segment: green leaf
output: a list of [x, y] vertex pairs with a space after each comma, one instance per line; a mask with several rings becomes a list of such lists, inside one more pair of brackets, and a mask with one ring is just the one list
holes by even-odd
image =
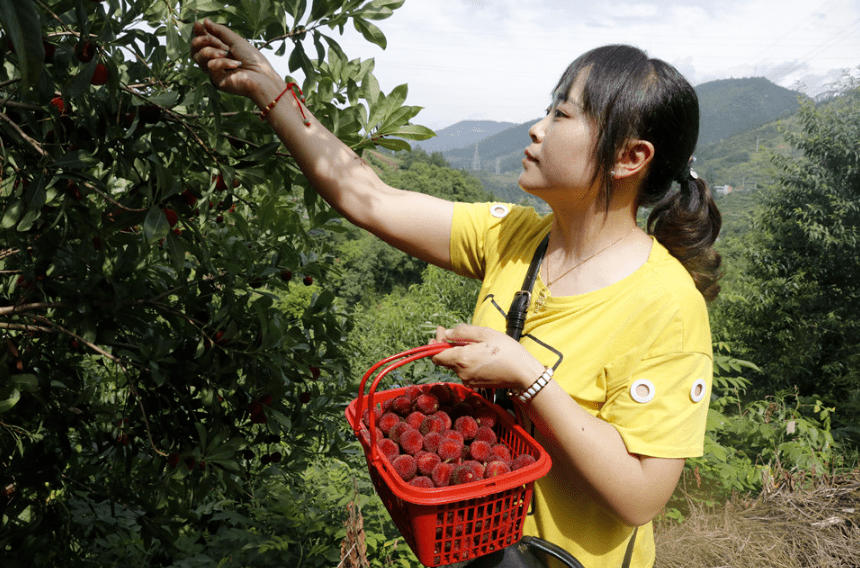
[[1, 222], [0, 223], [0, 228], [7, 229], [14, 227], [18, 222], [22, 214], [25, 210], [25, 204], [23, 199], [19, 199], [8, 205]]
[[384, 50], [387, 46], [387, 41], [384, 35], [377, 26], [361, 18], [354, 18], [353, 22], [356, 30], [360, 32], [366, 40], [379, 46]]
[[323, 17], [331, 15], [339, 6], [339, 2], [332, 2], [328, 0], [314, 0], [312, 9], [308, 19], [309, 22], [315, 22], [323, 18]]
[[389, 130], [385, 129], [384, 135], [389, 136], [395, 136], [409, 140], [424, 140], [435, 137], [436, 135], [434, 131], [426, 127], [419, 125], [408, 125], [408, 124]]
[[31, 392], [36, 392], [38, 389], [38, 378], [32, 374], [18, 374], [10, 377], [9, 382], [10, 384], [20, 390]]
[[162, 210], [154, 206], [148, 212], [144, 221], [144, 235], [147, 242], [151, 244], [167, 236], [170, 231], [170, 225], [165, 215]]
[[0, 413], [10, 410], [20, 399], [20, 391], [9, 384], [1, 389], [0, 390]]
[[368, 5], [368, 7], [360, 11], [361, 16], [368, 19], [379, 20], [385, 19], [391, 16], [394, 10], [402, 6], [405, 0], [375, 0]]
[[27, 91], [35, 85], [41, 75], [45, 53], [41, 38], [42, 36], [40, 19], [33, 0], [0, 0], [0, 24], [4, 29], [14, 48], [18, 63], [23, 90]]
[[394, 151], [411, 151], [411, 145], [407, 142], [403, 140], [396, 139], [382, 138], [372, 140], [374, 144]]

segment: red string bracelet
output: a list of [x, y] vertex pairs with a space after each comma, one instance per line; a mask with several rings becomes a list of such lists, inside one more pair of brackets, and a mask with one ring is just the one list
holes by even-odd
[[[285, 89], [266, 106], [259, 116], [260, 120], [264, 120], [281, 98], [288, 92], [290, 92], [297, 104], [302, 115], [304, 125], [310, 127], [311, 124], [309, 118], [308, 120], [301, 105], [306, 102], [301, 89], [294, 81], [287, 84]], [[294, 87], [298, 89], [301, 99], [298, 98], [293, 88]]]

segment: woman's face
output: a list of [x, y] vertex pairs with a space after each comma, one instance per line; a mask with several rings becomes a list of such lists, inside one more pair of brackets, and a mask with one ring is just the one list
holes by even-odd
[[525, 151], [526, 156], [523, 160], [523, 171], [519, 178], [519, 184], [524, 191], [547, 200], [553, 193], [558, 197], [581, 199], [599, 187], [599, 179], [595, 178], [596, 167], [594, 154], [597, 138], [596, 125], [583, 111], [581, 103], [582, 78], [576, 80], [565, 98], [551, 107], [545, 117], [530, 128], [529, 132], [532, 142]]

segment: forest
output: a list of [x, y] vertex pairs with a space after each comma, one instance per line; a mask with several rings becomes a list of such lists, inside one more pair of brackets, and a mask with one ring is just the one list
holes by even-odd
[[[428, 341], [437, 326], [470, 320], [479, 284], [416, 262], [349, 224], [321, 201], [249, 102], [218, 93], [188, 57], [192, 21], [204, 17], [229, 23], [269, 56], [287, 58], [315, 115], [393, 185], [460, 201], [524, 200], [506, 178], [451, 168], [441, 154], [413, 150], [408, 142], [430, 138], [404, 83], [385, 94], [374, 77], [374, 61], [349, 58], [336, 39], [347, 25], [384, 48], [384, 22], [404, 0], [248, 0], [0, 0], [0, 335], [0, 565], [10, 568], [40, 566], [172, 566], [409, 567], [417, 564], [374, 491], [361, 447], [343, 415], [364, 372], [380, 359]], [[849, 75], [827, 102], [802, 101], [794, 116], [698, 149], [695, 167], [704, 177], [735, 188], [717, 199], [725, 220], [718, 246], [724, 260], [723, 291], [710, 308], [714, 345], [714, 385], [703, 457], [688, 460], [678, 491], [658, 519], [658, 566], [857, 566], [860, 530], [860, 219], [860, 85]], [[390, 387], [455, 379], [447, 371], [418, 360], [388, 381]]]

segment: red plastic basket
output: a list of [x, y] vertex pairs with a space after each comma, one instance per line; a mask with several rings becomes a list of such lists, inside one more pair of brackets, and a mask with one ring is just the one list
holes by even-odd
[[[403, 481], [377, 446], [374, 421], [369, 421], [370, 436], [366, 439], [360, 435], [364, 427], [362, 417], [365, 410], [404, 393], [407, 387], [375, 392], [380, 380], [391, 371], [403, 365], [424, 357], [433, 355], [452, 346], [448, 344], [433, 344], [412, 349], [389, 357], [377, 363], [366, 372], [359, 386], [359, 396], [349, 404], [344, 414], [363, 446], [372, 482], [397, 527], [420, 562], [425, 566], [433, 567], [475, 558], [516, 543], [522, 538], [523, 522], [528, 511], [535, 480], [548, 473], [552, 463], [549, 455], [504, 409], [481, 399], [498, 417], [494, 429], [500, 441], [508, 445], [513, 455], [528, 453], [536, 459], [535, 463], [507, 474], [466, 484], [433, 489], [417, 488]], [[476, 393], [460, 384], [446, 382], [460, 397]], [[377, 372], [368, 393], [364, 394], [367, 380]]]

